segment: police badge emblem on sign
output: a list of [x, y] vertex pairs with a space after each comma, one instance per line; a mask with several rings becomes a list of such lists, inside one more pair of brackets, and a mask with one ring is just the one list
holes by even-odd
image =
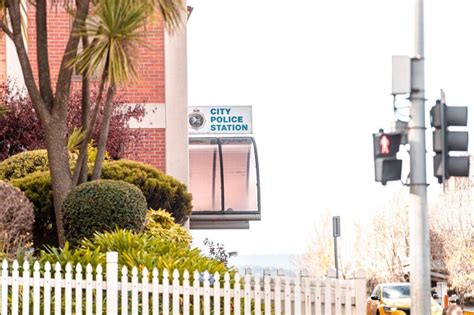
[[200, 109], [194, 109], [193, 112], [189, 113], [188, 118], [188, 120], [190, 127], [196, 130], [197, 130], [203, 127], [205, 122], [205, 116], [198, 110]]

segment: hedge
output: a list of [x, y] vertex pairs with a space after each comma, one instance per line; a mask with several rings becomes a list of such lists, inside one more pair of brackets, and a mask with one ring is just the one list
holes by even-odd
[[187, 187], [179, 181], [172, 177], [163, 173], [154, 167], [146, 164], [128, 160], [119, 160], [105, 164], [103, 168], [101, 178], [106, 179], [122, 180], [135, 185], [140, 188], [146, 199], [149, 208], [156, 209], [162, 209], [171, 213], [177, 223], [181, 224], [185, 222], [191, 213], [192, 207], [192, 195], [187, 191]]
[[[107, 179], [122, 180], [138, 187], [145, 196], [148, 208], [157, 209], [163, 209], [172, 214], [176, 223], [182, 223], [190, 215], [192, 206], [191, 202], [192, 198], [191, 194], [187, 192], [186, 186], [170, 176], [164, 174], [152, 166], [137, 162], [124, 160], [105, 162], [102, 172], [102, 179]], [[58, 246], [55, 216], [53, 205], [53, 198], [51, 182], [49, 171], [44, 171], [34, 173], [11, 181], [11, 184], [23, 191], [30, 201], [34, 204], [35, 216], [35, 220], [33, 232], [33, 243], [35, 248], [41, 249], [45, 245]]]
[[138, 232], [144, 230], [147, 207], [145, 198], [141, 192], [136, 186], [122, 181], [110, 180], [98, 180], [79, 185], [67, 196], [62, 206], [63, 220], [67, 240], [74, 245], [78, 244], [82, 239], [90, 237], [97, 232], [103, 232], [112, 230], [117, 227]]

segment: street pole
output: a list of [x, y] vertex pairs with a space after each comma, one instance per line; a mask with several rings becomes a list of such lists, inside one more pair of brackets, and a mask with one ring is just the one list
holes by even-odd
[[412, 60], [412, 74], [410, 99], [411, 103], [411, 117], [408, 136], [410, 148], [410, 193], [411, 205], [409, 213], [410, 229], [410, 275], [411, 297], [411, 313], [417, 315], [431, 315], [430, 290], [430, 256], [427, 209], [426, 155], [425, 138], [425, 103], [424, 70], [424, 37], [423, 0], [415, 0], [415, 56]]
[[333, 228], [334, 248], [335, 265], [336, 271], [336, 279], [339, 279], [339, 268], [338, 259], [337, 242], [337, 238], [341, 236], [340, 221], [340, 217], [338, 216], [333, 216]]
[[334, 251], [335, 263], [336, 275], [336, 279], [339, 279], [339, 269], [338, 260], [337, 243], [337, 237], [334, 237]]

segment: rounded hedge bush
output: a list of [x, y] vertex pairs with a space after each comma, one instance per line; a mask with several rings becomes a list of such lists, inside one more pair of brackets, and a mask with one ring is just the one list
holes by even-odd
[[18, 248], [27, 246], [31, 240], [34, 220], [33, 204], [28, 199], [23, 192], [9, 184], [0, 180], [0, 244], [2, 251], [7, 254], [15, 254]]
[[141, 190], [145, 197], [149, 208], [156, 209], [162, 209], [172, 214], [176, 223], [180, 224], [184, 223], [191, 213], [192, 207], [192, 196], [187, 190], [187, 186], [172, 177], [163, 173], [154, 167], [146, 164], [128, 160], [119, 160], [104, 164], [101, 177], [103, 179], [107, 179], [122, 180], [136, 186]]
[[46, 150], [34, 150], [20, 153], [12, 156], [6, 159], [0, 163], [0, 179], [8, 181], [15, 179], [22, 178], [29, 174], [39, 171], [44, 171], [49, 170], [48, 163], [48, 158]]
[[104, 232], [118, 228], [129, 229], [133, 231], [140, 231], [144, 228], [147, 206], [145, 198], [140, 190], [133, 185], [122, 181], [108, 180], [98, 180], [78, 185], [66, 198], [62, 207], [64, 227], [66, 234], [66, 239], [73, 245], [78, 244], [82, 239], [91, 237], [97, 232]]

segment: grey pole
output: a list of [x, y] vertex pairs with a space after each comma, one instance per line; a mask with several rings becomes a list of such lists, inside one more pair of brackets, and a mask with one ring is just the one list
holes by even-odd
[[337, 243], [337, 237], [334, 237], [334, 251], [335, 263], [336, 275], [336, 279], [339, 279], [339, 271], [338, 260]]
[[408, 136], [410, 147], [410, 196], [411, 206], [409, 211], [410, 231], [410, 275], [411, 297], [411, 313], [418, 315], [431, 315], [430, 294], [430, 257], [428, 225], [427, 206], [426, 158], [425, 135], [425, 107], [424, 72], [424, 39], [423, 0], [415, 0], [415, 56], [412, 62], [412, 84], [410, 97], [411, 101], [411, 117]]
[[338, 260], [337, 241], [337, 237], [340, 237], [341, 235], [340, 222], [340, 217], [338, 216], [333, 216], [333, 228], [334, 248], [335, 265], [336, 271], [336, 279], [340, 278], [339, 277], [339, 267]]

